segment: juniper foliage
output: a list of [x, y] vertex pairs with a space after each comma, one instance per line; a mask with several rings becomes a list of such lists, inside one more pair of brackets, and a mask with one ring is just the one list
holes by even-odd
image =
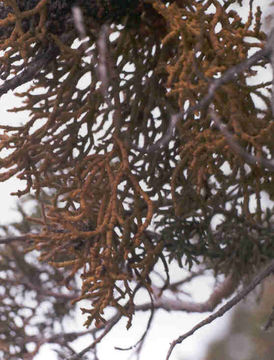
[[[261, 8], [254, 9], [251, 0], [248, 20], [244, 22], [232, 6], [242, 2], [209, 0], [101, 1], [37, 0], [23, 1], [8, 0], [0, 2], [0, 76], [3, 82], [0, 88], [1, 96], [25, 83], [28, 87], [15, 94], [22, 98], [22, 106], [9, 110], [18, 113], [28, 110], [30, 114], [23, 125], [3, 125], [0, 146], [8, 154], [1, 157], [1, 182], [15, 175], [26, 182], [26, 189], [17, 192], [18, 197], [33, 192], [38, 200], [41, 192], [50, 190], [52, 195], [43, 217], [35, 220], [42, 226], [39, 232], [29, 234], [28, 251], [39, 250], [40, 259], [56, 269], [65, 269], [67, 285], [80, 271], [82, 282], [81, 294], [74, 301], [89, 300], [91, 305], [82, 309], [88, 315], [86, 327], [94, 321], [99, 328], [104, 322], [104, 309], [111, 305], [131, 321], [135, 310], [134, 296], [142, 286], [152, 293], [151, 275], [156, 263], [162, 262], [168, 275], [168, 261], [176, 260], [180, 266], [190, 268], [195, 264], [203, 264], [217, 274], [237, 274], [238, 281], [246, 274], [255, 271], [274, 256], [273, 205], [266, 210], [262, 204], [262, 194], [274, 199], [273, 172], [261, 165], [260, 159], [272, 159], [274, 125], [270, 102], [271, 82], [250, 82], [270, 60], [262, 57], [257, 64], [217, 89], [211, 102], [183, 116], [189, 108], [194, 108], [207, 94], [209, 85], [228, 69], [249, 57], [251, 53], [264, 47], [266, 36], [261, 29]], [[232, 148], [225, 135], [212, 120], [210, 108], [216, 112], [241, 148], [257, 160], [251, 165]], [[73, 18], [72, 6], [80, 8], [81, 20]], [[85, 38], [80, 43], [79, 25], [83, 21]], [[222, 220], [218, 226], [213, 225], [217, 213]], [[259, 98], [263, 106], [257, 106], [254, 97]], [[160, 143], [169, 134], [168, 143]], [[172, 127], [174, 117], [177, 125]]]

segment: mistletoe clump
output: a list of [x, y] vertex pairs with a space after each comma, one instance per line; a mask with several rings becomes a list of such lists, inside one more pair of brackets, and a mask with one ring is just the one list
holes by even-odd
[[[253, 9], [251, 0], [248, 22], [244, 23], [232, 6], [236, 1], [231, 0], [222, 5], [212, 0], [202, 1], [78, 1], [77, 5], [81, 10], [87, 40], [83, 43], [74, 40], [81, 37], [71, 10], [72, 2], [39, 0], [21, 3], [14, 0], [0, 2], [2, 9], [0, 24], [1, 78], [6, 80], [0, 88], [0, 95], [33, 79], [28, 88], [16, 94], [22, 98], [22, 106], [10, 110], [18, 113], [27, 110], [31, 115], [20, 127], [12, 124], [2, 126], [1, 147], [10, 151], [0, 162], [2, 170], [0, 177], [3, 181], [15, 175], [26, 182], [26, 188], [16, 193], [20, 196], [33, 191], [38, 198], [43, 189], [51, 191], [52, 199], [45, 209], [42, 232], [30, 235], [34, 244], [29, 250], [39, 250], [42, 259], [55, 267], [71, 269], [66, 284], [80, 271], [82, 280], [82, 295], [75, 300], [89, 299], [93, 306], [82, 310], [88, 314], [87, 327], [95, 319], [98, 326], [104, 321], [103, 313], [106, 306], [113, 306], [130, 319], [134, 311], [134, 296], [140, 285], [151, 291], [150, 274], [156, 263], [162, 261], [167, 270], [166, 256], [182, 265], [203, 261], [218, 273], [237, 272], [243, 274], [257, 267], [273, 256], [272, 208], [264, 212], [261, 205], [261, 195], [264, 191], [273, 200], [273, 172], [257, 163], [248, 165], [242, 157], [230, 148], [225, 135], [213, 123], [208, 103], [183, 117], [184, 112], [198, 104], [207, 94], [210, 81], [248, 56], [251, 49], [264, 47], [265, 34], [260, 29], [260, 9]], [[228, 82], [217, 90], [211, 102], [211, 106], [243, 149], [257, 158], [268, 158], [273, 151], [272, 135], [274, 126], [269, 98], [262, 89], [269, 89], [270, 83], [250, 85], [248, 81], [267, 62], [263, 58], [255, 69], [244, 71], [234, 81]], [[253, 95], [259, 96], [265, 106], [259, 109], [253, 101]], [[223, 218], [218, 227], [214, 227], [213, 217], [218, 214]], [[172, 133], [167, 143], [158, 140], [167, 138]], [[171, 127], [176, 117], [176, 126]]]

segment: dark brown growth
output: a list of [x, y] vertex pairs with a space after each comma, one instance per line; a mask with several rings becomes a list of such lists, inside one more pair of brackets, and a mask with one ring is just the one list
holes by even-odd
[[[152, 152], [138, 150], [138, 146], [146, 149], [166, 133], [172, 116], [195, 104], [207, 94], [210, 80], [247, 57], [249, 50], [263, 46], [265, 35], [260, 29], [260, 10], [251, 9], [248, 21], [244, 23], [230, 5], [237, 2], [230, 0], [221, 5], [216, 1], [153, 1], [80, 1], [88, 41], [84, 47], [74, 40], [79, 37], [71, 12], [72, 1], [21, 1], [7, 0], [0, 3], [1, 15], [0, 26], [1, 78], [6, 79], [0, 87], [0, 95], [33, 79], [31, 84], [17, 94], [23, 101], [22, 107], [11, 110], [17, 112], [27, 110], [31, 113], [21, 126], [2, 126], [1, 147], [11, 152], [0, 161], [2, 182], [15, 175], [27, 183], [25, 190], [17, 192], [19, 196], [34, 191], [38, 197], [43, 188], [53, 193], [51, 204], [46, 210], [46, 222], [42, 232], [33, 236], [33, 248], [41, 251], [41, 259], [58, 268], [66, 267], [71, 270], [67, 282], [80, 270], [82, 281], [82, 293], [78, 300], [89, 299], [93, 306], [82, 310], [89, 315], [87, 326], [95, 319], [98, 326], [103, 320], [103, 310], [112, 305], [131, 319], [134, 309], [134, 282], [150, 290], [150, 273], [157, 262], [167, 256], [189, 266], [198, 261], [205, 262], [218, 273], [238, 272], [242, 274], [252, 271], [274, 255], [272, 218], [274, 210], [262, 211], [261, 192], [274, 199], [273, 172], [256, 165], [248, 166], [239, 154], [232, 151], [224, 136], [214, 125], [206, 106], [178, 122], [172, 139], [168, 145]], [[273, 154], [273, 133], [274, 127], [269, 98], [263, 88], [269, 89], [269, 84], [248, 85], [248, 81], [267, 61], [261, 60], [257, 67], [242, 74], [216, 91], [212, 105], [240, 145], [249, 153], [260, 158]], [[217, 213], [223, 217], [221, 223], [215, 230], [212, 226], [212, 219]], [[265, 107], [258, 108], [253, 101], [254, 94], [260, 98]], [[212, 5], [216, 12], [207, 11]], [[246, 42], [247, 36], [255, 41]], [[128, 305], [121, 306], [125, 298]], [[249, 204], [253, 198], [253, 210]]]

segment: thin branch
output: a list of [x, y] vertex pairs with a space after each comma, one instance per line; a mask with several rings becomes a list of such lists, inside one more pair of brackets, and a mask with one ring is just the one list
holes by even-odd
[[[182, 117], [182, 113], [178, 113], [171, 116], [171, 119], [166, 132], [162, 138], [160, 139], [154, 144], [150, 146], [145, 149], [142, 149], [138, 148], [139, 151], [144, 152], [150, 153], [156, 151], [161, 148], [165, 147], [170, 141], [174, 135], [175, 129], [177, 124]], [[190, 114], [189, 112], [188, 116]]]
[[95, 347], [111, 330], [117, 323], [120, 319], [122, 316], [122, 314], [118, 313], [117, 313], [112, 320], [113, 321], [108, 322], [108, 323], [105, 328], [105, 329], [101, 335], [92, 342], [92, 344], [91, 344], [85, 348], [80, 352], [76, 355], [71, 358], [70, 360], [76, 360], [81, 359], [83, 355], [87, 353], [89, 351], [95, 348]]
[[11, 79], [4, 82], [0, 87], [0, 97], [5, 94], [10, 90], [13, 90], [19, 86], [24, 84], [32, 80], [36, 75], [40, 73], [42, 69], [46, 67], [59, 53], [59, 49], [55, 46], [51, 46], [46, 51], [41, 53], [28, 65], [27, 65], [25, 69]]
[[0, 239], [0, 244], [10, 244], [12, 242], [21, 241], [19, 242], [24, 241], [30, 241], [30, 237], [29, 234], [25, 234], [25, 235], [16, 236], [12, 236], [1, 238]]
[[188, 283], [192, 281], [195, 278], [204, 274], [205, 270], [206, 269], [201, 269], [196, 272], [193, 272], [185, 278], [177, 281], [169, 285], [168, 288], [169, 289], [173, 291], [176, 291], [178, 287], [186, 283]]
[[212, 322], [219, 317], [223, 316], [224, 314], [237, 304], [243, 299], [259, 284], [267, 277], [274, 272], [274, 260], [272, 260], [269, 265], [265, 268], [256, 276], [254, 278], [251, 282], [232, 299], [229, 301], [217, 311], [199, 323], [190, 330], [172, 342], [166, 357], [166, 360], [168, 360], [175, 346], [190, 336], [194, 333], [199, 329], [208, 324]]
[[47, 220], [46, 214], [45, 207], [43, 200], [40, 200], [40, 206], [41, 210], [42, 218], [44, 222], [44, 224], [46, 228], [47, 232], [49, 232], [49, 226]]
[[245, 162], [252, 165], [261, 166], [273, 172], [274, 170], [274, 160], [268, 160], [264, 158], [253, 156], [251, 155], [247, 152], [236, 142], [235, 141], [233, 136], [229, 131], [226, 125], [222, 122], [220, 118], [217, 114], [213, 109], [210, 109], [210, 115], [215, 124], [225, 137], [229, 145], [232, 149], [236, 153], [242, 158], [246, 161]]
[[273, 327], [274, 319], [274, 305], [272, 308], [272, 312], [270, 314], [264, 327], [263, 330], [266, 331], [272, 327]]
[[[69, 360], [76, 360], [81, 359], [82, 356], [89, 351], [93, 349], [95, 349], [96, 345], [104, 338], [119, 321], [123, 315], [122, 313], [117, 312], [107, 323], [105, 327], [104, 326], [105, 329], [99, 337], [94, 340], [91, 344], [82, 350], [82, 351], [72, 358]], [[142, 285], [140, 284], [142, 283], [138, 283], [135, 288], [133, 292], [133, 298]], [[130, 304], [131, 306], [131, 300], [129, 300], [125, 306], [126, 310]], [[99, 331], [95, 327], [95, 331]]]
[[51, 297], [69, 301], [69, 300], [73, 300], [79, 296], [79, 294], [75, 292], [73, 293], [66, 294], [62, 293], [60, 293], [46, 289], [41, 288], [41, 286], [38, 286], [33, 283], [34, 282], [29, 281], [21, 280], [21, 284], [23, 284], [35, 291], [40, 295], [44, 296]]
[[[172, 115], [168, 128], [164, 136], [160, 139], [154, 144], [144, 149], [138, 148], [139, 152], [148, 153], [156, 151], [164, 147], [169, 143], [173, 136], [177, 124], [180, 120], [185, 119], [198, 110], [201, 110], [207, 107], [211, 102], [214, 96], [216, 91], [223, 85], [227, 83], [236, 79], [236, 77], [248, 69], [252, 66], [258, 63], [260, 60], [269, 58], [272, 53], [272, 41], [273, 43], [272, 36], [274, 39], [274, 34], [271, 35], [268, 41], [263, 49], [257, 52], [249, 58], [226, 70], [220, 78], [211, 80], [211, 82], [208, 88], [207, 95], [202, 98], [197, 104], [191, 107], [183, 113], [179, 113]], [[274, 56], [273, 61], [274, 63]]]
[[75, 27], [78, 32], [80, 40], [84, 40], [87, 36], [85, 28], [84, 19], [83, 14], [81, 9], [78, 5], [74, 5], [72, 8], [72, 14], [74, 22]]
[[[34, 342], [39, 343], [39, 347], [40, 347], [45, 344], [49, 343], [54, 344], [61, 344], [76, 341], [74, 340], [83, 336], [90, 335], [94, 336], [100, 331], [107, 327], [110, 323], [111, 324], [114, 322], [113, 326], [117, 323], [122, 315], [119, 315], [119, 313], [117, 313], [111, 317], [108, 321], [108, 325], [106, 326], [103, 322], [100, 326], [90, 329], [82, 331], [65, 332], [57, 334], [52, 335], [48, 337], [41, 337], [37, 335], [33, 335], [29, 336], [28, 337], [26, 342]], [[79, 354], [75, 354], [75, 358], [71, 358], [70, 360], [77, 359], [79, 359]], [[118, 315], [119, 319], [116, 321]]]
[[148, 289], [148, 293], [151, 301], [150, 304], [150, 309], [151, 311], [149, 319], [145, 330], [140, 339], [133, 345], [129, 347], [125, 348], [119, 347], [115, 347], [116, 350], [126, 351], [134, 349], [138, 346], [137, 351], [137, 353], [140, 353], [143, 346], [144, 341], [147, 336], [148, 333], [152, 323], [155, 313], [154, 305], [154, 301], [150, 291]]
[[97, 42], [98, 52], [99, 57], [98, 62], [98, 75], [99, 79], [101, 82], [101, 88], [102, 94], [107, 102], [108, 97], [109, 77], [108, 69], [109, 69], [108, 59], [109, 53], [108, 48], [108, 44], [109, 26], [105, 24], [100, 30]]
[[[154, 302], [154, 309], [162, 309], [168, 311], [183, 311], [191, 313], [195, 312], [200, 313], [211, 311], [215, 309], [217, 305], [221, 303], [222, 300], [229, 297], [235, 290], [238, 284], [235, 278], [231, 274], [213, 291], [208, 300], [202, 303], [198, 303], [186, 301], [176, 300], [178, 299], [172, 299], [166, 296], [158, 297], [156, 293], [156, 298]], [[146, 311], [150, 309], [150, 303], [146, 303], [135, 307], [137, 311]], [[159, 288], [159, 293], [161, 290]]]
[[[16, 75], [10, 80], [6, 80], [0, 87], [0, 98], [10, 90], [14, 90], [21, 85], [25, 84], [29, 81], [34, 80], [35, 76], [39, 74], [42, 70], [48, 66], [48, 64], [58, 56], [61, 50], [55, 44], [50, 44], [47, 49], [42, 49], [39, 53], [30, 64], [26, 65], [26, 67], [20, 73]], [[65, 43], [69, 41], [74, 33], [71, 32], [60, 35], [60, 40]]]

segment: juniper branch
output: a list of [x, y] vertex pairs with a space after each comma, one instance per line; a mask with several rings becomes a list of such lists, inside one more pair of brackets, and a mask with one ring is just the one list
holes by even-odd
[[207, 95], [202, 98], [197, 104], [191, 107], [183, 113], [182, 112], [172, 115], [168, 128], [164, 136], [160, 139], [153, 145], [150, 146], [145, 149], [137, 149], [144, 153], [149, 153], [160, 150], [162, 148], [168, 145], [173, 136], [177, 123], [181, 120], [185, 120], [192, 114], [196, 111], [204, 109], [210, 104], [213, 99], [216, 92], [220, 87], [229, 82], [235, 80], [237, 76], [238, 76], [263, 59], [271, 59], [274, 63], [274, 56], [271, 56], [272, 52], [272, 42], [273, 44], [272, 38], [274, 38], [274, 30], [272, 35], [270, 36], [268, 41], [263, 49], [257, 52], [249, 58], [239, 63], [225, 71], [223, 75], [220, 78], [211, 80], [208, 90]]

